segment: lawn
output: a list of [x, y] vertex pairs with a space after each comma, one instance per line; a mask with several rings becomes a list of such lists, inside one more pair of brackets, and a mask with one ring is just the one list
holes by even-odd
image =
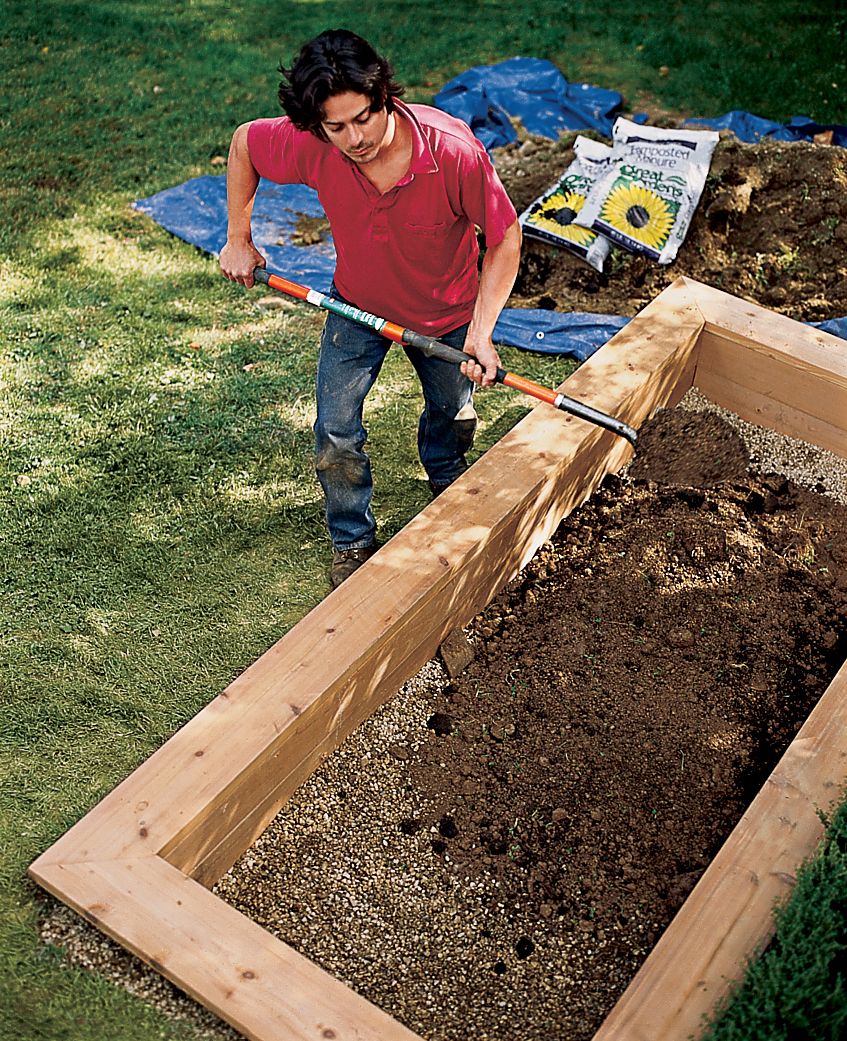
[[[467, 67], [520, 55], [549, 58], [570, 78], [620, 90], [630, 111], [649, 106], [709, 117], [737, 107], [779, 120], [801, 113], [822, 121], [847, 122], [846, 18], [833, 3], [671, 3], [659, 9], [633, 2], [483, 2], [222, 4], [211, 0], [71, 3], [46, 2], [0, 6], [0, 71], [5, 105], [0, 122], [0, 616], [2, 733], [0, 737], [0, 1037], [14, 1041], [142, 1041], [193, 1036], [103, 979], [66, 966], [59, 951], [40, 945], [36, 927], [44, 896], [23, 877], [29, 863], [326, 595], [329, 544], [311, 460], [312, 382], [321, 316], [304, 308], [262, 312], [252, 294], [221, 279], [214, 260], [170, 236], [131, 208], [131, 202], [200, 174], [213, 173], [236, 125], [255, 116], [276, 114], [277, 65], [322, 28], [344, 25], [364, 35], [391, 57], [412, 101], [427, 102], [445, 81]], [[399, 530], [429, 499], [414, 449], [417, 385], [399, 352], [391, 357], [369, 408], [369, 429], [377, 481], [375, 504], [384, 538]], [[491, 445], [527, 410], [526, 400], [499, 389], [480, 395], [479, 453]], [[552, 385], [571, 371], [568, 362], [504, 350], [506, 366]]]

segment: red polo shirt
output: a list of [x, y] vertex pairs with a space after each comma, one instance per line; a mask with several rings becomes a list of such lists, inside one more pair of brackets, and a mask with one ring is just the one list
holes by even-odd
[[465, 123], [430, 106], [396, 104], [395, 113], [408, 121], [412, 131], [412, 157], [408, 173], [389, 191], [381, 195], [352, 161], [332, 145], [294, 127], [287, 117], [255, 120], [248, 130], [248, 150], [257, 173], [277, 183], [303, 183], [316, 189], [332, 229], [337, 256], [335, 282], [341, 294], [358, 307], [429, 335], [440, 336], [471, 319], [478, 288], [478, 250], [475, 225], [483, 231], [488, 246], [497, 245], [516, 218], [515, 210], [484, 149]]

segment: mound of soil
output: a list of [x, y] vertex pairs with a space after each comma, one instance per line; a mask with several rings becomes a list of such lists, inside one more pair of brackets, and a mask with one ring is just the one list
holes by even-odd
[[[847, 316], [847, 149], [805, 142], [785, 143], [764, 140], [756, 145], [741, 143], [733, 135], [723, 135], [715, 150], [707, 182], [685, 241], [672, 265], [660, 266], [651, 260], [615, 249], [601, 274], [567, 252], [526, 237], [521, 267], [511, 304], [517, 306], [628, 315], [635, 314], [678, 276], [684, 275], [806, 322]], [[573, 159], [572, 136], [554, 142], [534, 136], [495, 153], [496, 167], [519, 213], [556, 181]]]
[[406, 689], [348, 739], [215, 888], [225, 899], [431, 1041], [462, 1041], [469, 1036], [500, 1039], [591, 1038], [776, 763], [847, 654], [847, 508], [776, 475], [750, 474], [744, 445], [722, 417], [676, 409], [659, 414], [641, 433], [637, 467], [612, 478], [566, 520], [528, 566], [467, 628], [476, 656], [458, 677]]
[[[497, 875], [498, 899], [513, 927], [513, 950], [489, 967], [472, 1000], [496, 1009], [511, 965], [531, 956], [543, 976], [567, 965], [568, 979], [544, 1006], [557, 1031], [577, 1040], [591, 1037], [772, 769], [847, 654], [847, 510], [778, 476], [747, 475], [737, 436], [719, 417], [673, 411], [660, 414], [657, 437], [643, 441], [644, 472], [673, 474], [673, 485], [610, 477], [592, 499], [570, 517], [515, 582], [478, 617], [471, 627], [480, 653], [464, 673], [445, 686], [428, 723], [439, 738], [426, 744], [409, 771], [421, 808], [414, 822], [397, 822], [445, 861], [445, 869], [465, 879]], [[505, 1037], [537, 1037], [537, 1012], [516, 1005]], [[688, 473], [673, 473], [682, 448]], [[461, 1036], [439, 1028], [434, 1036]], [[698, 476], [691, 455], [703, 462]]]

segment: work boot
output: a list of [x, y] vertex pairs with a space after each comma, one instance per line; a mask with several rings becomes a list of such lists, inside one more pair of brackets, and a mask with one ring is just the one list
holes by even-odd
[[429, 479], [428, 483], [433, 500], [449, 487], [452, 482], [442, 483], [437, 483]]
[[334, 550], [330, 574], [330, 580], [332, 588], [336, 588], [351, 575], [375, 553], [379, 547], [375, 542], [371, 546], [341, 550]]

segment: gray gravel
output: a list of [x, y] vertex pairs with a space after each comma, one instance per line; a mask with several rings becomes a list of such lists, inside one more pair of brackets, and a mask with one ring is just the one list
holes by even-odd
[[[302, 788], [241, 861], [215, 886], [218, 894], [427, 1039], [510, 1038], [514, 1007], [530, 1001], [538, 1010], [536, 1038], [546, 1038], [563, 1026], [562, 993], [577, 983], [591, 961], [601, 961], [608, 937], [562, 931], [556, 922], [539, 919], [537, 907], [506, 905], [500, 894], [497, 872], [462, 877], [451, 871], [449, 853], [436, 857], [429, 844], [437, 829], [412, 837], [402, 834], [398, 822], [420, 816], [421, 808], [407, 789], [407, 767], [423, 743], [438, 741], [426, 724], [436, 706], [436, 695], [448, 678], [439, 663], [432, 661], [372, 718], [362, 725]], [[520, 936], [534, 936], [544, 946], [545, 960], [518, 957], [516, 942]], [[457, 779], [447, 761], [442, 795], [447, 797]], [[660, 927], [647, 916], [639, 927], [645, 934]], [[637, 965], [650, 949], [646, 938], [633, 963]], [[574, 1016], [586, 1014], [585, 1004], [575, 1003]], [[631, 972], [618, 981], [622, 990]]]
[[[300, 790], [264, 834], [215, 888], [224, 899], [249, 902], [251, 917], [432, 1041], [473, 1036], [480, 1040], [507, 1037], [511, 1009], [531, 1001], [538, 1010], [537, 1039], [562, 1034], [563, 1022], [550, 1023], [545, 1014], [563, 983], [576, 983], [591, 960], [602, 959], [606, 939], [593, 936], [562, 938], [554, 927], [540, 938], [545, 922], [527, 908], [502, 906], [496, 876], [458, 879], [428, 851], [428, 833], [411, 843], [396, 827], [399, 820], [416, 817], [419, 810], [404, 780], [408, 761], [425, 741], [436, 739], [425, 726], [446, 676], [440, 663], [432, 661], [371, 719], [361, 726]], [[54, 905], [43, 923], [42, 940], [64, 949], [68, 962], [102, 972], [170, 1015], [194, 1023], [199, 1037], [232, 1040], [239, 1036], [62, 905]], [[692, 391], [679, 407], [717, 411], [737, 429], [749, 448], [753, 469], [784, 473], [803, 485], [847, 504], [847, 460], [747, 423]], [[514, 937], [522, 929], [546, 946], [545, 965], [515, 956]], [[492, 965], [504, 964], [503, 984], [492, 998]], [[646, 936], [655, 926], [647, 919], [642, 925]]]
[[792, 478], [799, 484], [826, 495], [842, 503], [847, 502], [847, 459], [803, 441], [778, 434], [766, 428], [754, 425], [721, 408], [695, 389], [686, 394], [679, 406], [694, 410], [716, 412], [724, 418], [740, 433], [749, 450], [751, 470], [781, 473]]

